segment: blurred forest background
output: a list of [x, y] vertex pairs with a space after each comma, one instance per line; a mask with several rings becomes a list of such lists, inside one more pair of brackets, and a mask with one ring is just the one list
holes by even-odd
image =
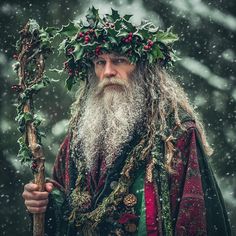
[[[17, 130], [17, 125], [14, 119], [16, 115], [16, 109], [15, 105], [17, 96], [11, 91], [11, 86], [18, 83], [16, 76], [12, 70], [14, 47], [19, 36], [18, 32], [30, 18], [35, 18], [42, 27], [53, 26], [61, 27], [62, 24], [67, 24], [69, 20], [79, 19], [92, 4], [103, 13], [110, 12], [111, 7], [118, 10], [123, 14], [135, 14], [133, 20], [138, 23], [144, 18], [152, 19], [156, 24], [165, 29], [170, 26], [174, 26], [174, 32], [180, 36], [180, 41], [174, 46], [182, 60], [177, 63], [175, 69], [171, 72], [184, 87], [188, 93], [192, 102], [196, 107], [204, 122], [210, 142], [216, 151], [210, 161], [222, 190], [232, 224], [234, 235], [236, 235], [236, 153], [236, 122], [236, 33], [236, 0], [230, 0], [130, 0], [105, 1], [63, 0], [55, 1], [37, 0], [10, 0], [6, 1], [0, 0], [0, 7], [0, 100], [1, 104], [0, 129], [0, 169], [0, 235], [12, 236], [29, 235], [28, 218], [21, 195], [25, 183], [32, 179], [32, 174], [29, 167], [22, 166], [16, 159], [18, 148], [17, 140], [20, 134]], [[66, 132], [69, 115], [69, 107], [73, 100], [75, 90], [69, 93], [64, 88], [65, 75], [60, 77], [56, 74], [48, 71], [49, 76], [59, 80], [44, 91], [40, 92], [37, 97], [37, 112], [43, 116], [44, 120], [42, 128], [47, 135], [43, 142], [47, 160], [47, 175], [50, 176], [51, 168], [60, 144]], [[47, 63], [47, 69], [53, 66], [62, 67], [63, 58], [58, 58], [52, 54]]]

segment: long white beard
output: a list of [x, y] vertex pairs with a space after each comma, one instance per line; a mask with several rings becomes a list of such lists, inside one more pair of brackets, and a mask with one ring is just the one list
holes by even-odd
[[[123, 80], [114, 78], [107, 79], [104, 79], [101, 83], [93, 85], [88, 94], [89, 95], [85, 104], [84, 111], [79, 124], [78, 133], [78, 142], [80, 143], [80, 147], [86, 160], [87, 168], [91, 169], [97, 158], [99, 153], [105, 158], [106, 164], [109, 167], [120, 153], [125, 143], [129, 142], [132, 138], [135, 127], [144, 117], [145, 103], [145, 93], [143, 87], [136, 82], [134, 77], [129, 83]], [[117, 84], [107, 88], [107, 84]]]

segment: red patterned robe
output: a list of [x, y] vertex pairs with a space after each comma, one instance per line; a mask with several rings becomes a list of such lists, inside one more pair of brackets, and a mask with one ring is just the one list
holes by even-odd
[[[222, 196], [203, 150], [199, 134], [193, 121], [188, 121], [184, 123], [186, 131], [182, 131], [178, 136], [174, 143], [175, 151], [173, 166], [174, 173], [169, 175], [168, 180], [172, 230], [172, 235], [181, 236], [198, 236], [203, 235], [218, 236], [224, 236], [231, 235], [229, 223]], [[66, 212], [67, 206], [64, 202], [76, 182], [76, 169], [70, 157], [70, 137], [67, 136], [61, 146], [59, 154], [55, 162], [53, 173], [54, 184], [58, 187], [53, 191], [48, 209], [46, 222], [46, 230], [49, 235], [68, 235], [66, 236], [80, 235], [73, 226], [68, 225], [66, 219]], [[163, 228], [161, 205], [162, 200], [158, 188], [158, 181], [147, 182], [145, 167], [138, 174], [131, 190], [138, 194], [137, 215], [139, 220], [137, 230], [132, 234], [124, 234], [127, 235], [142, 235], [155, 236], [168, 235]], [[102, 159], [99, 168], [90, 172], [88, 185], [92, 186], [92, 190], [94, 194], [102, 189], [107, 177], [104, 159]], [[119, 223], [127, 223], [131, 216], [127, 214], [119, 218]], [[110, 235], [101, 229], [101, 235]]]

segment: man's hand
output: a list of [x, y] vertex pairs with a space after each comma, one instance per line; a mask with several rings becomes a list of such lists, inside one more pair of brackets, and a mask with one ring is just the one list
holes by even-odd
[[30, 213], [41, 213], [45, 212], [47, 207], [48, 201], [48, 197], [49, 193], [53, 190], [53, 184], [51, 183], [45, 183], [45, 191], [43, 192], [38, 191], [38, 185], [33, 183], [29, 183], [24, 186], [24, 191], [22, 195], [25, 201], [25, 204], [27, 208]]

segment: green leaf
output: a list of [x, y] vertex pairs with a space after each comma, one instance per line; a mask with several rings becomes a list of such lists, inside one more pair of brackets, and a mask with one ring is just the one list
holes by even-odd
[[131, 23], [126, 21], [123, 21], [122, 27], [124, 28], [129, 32], [135, 32], [137, 30], [135, 26]]
[[116, 36], [117, 35], [117, 31], [113, 28], [108, 28], [107, 31], [108, 33], [107, 34], [112, 36]]
[[47, 27], [47, 29], [46, 27], [44, 31], [48, 33], [50, 37], [54, 37], [58, 35], [58, 33], [59, 29], [55, 27]]
[[156, 36], [157, 36], [157, 40], [165, 44], [170, 44], [180, 39], [179, 38], [176, 34], [175, 34], [171, 32], [163, 32], [159, 31]]
[[[138, 32], [134, 34], [134, 35], [138, 36], [142, 41], [144, 38], [141, 32], [138, 31]], [[146, 37], [145, 36], [145, 38], [146, 38]]]
[[66, 86], [69, 91], [71, 90], [74, 83], [75, 83], [74, 80], [74, 76], [71, 76], [67, 78], [66, 81]]
[[115, 36], [120, 37], [127, 37], [128, 35], [127, 31], [122, 31], [118, 32], [119, 33]]
[[120, 16], [117, 10], [115, 10], [112, 8], [111, 7], [112, 12], [111, 16], [113, 20], [114, 23], [117, 19], [120, 19]]
[[31, 157], [32, 155], [30, 150], [26, 144], [23, 136], [21, 137], [17, 140], [17, 141], [20, 147], [18, 153], [17, 158], [19, 158], [22, 164], [25, 164], [30, 162], [31, 161]]
[[84, 51], [84, 47], [80, 47], [82, 46], [80, 44], [76, 44], [73, 52], [74, 60], [76, 61], [81, 59], [83, 55]]
[[94, 8], [94, 6], [91, 7], [91, 9], [90, 7], [86, 16], [87, 21], [91, 23], [92, 24], [94, 24], [99, 21], [100, 17], [99, 16], [98, 9]]
[[38, 91], [45, 87], [46, 87], [47, 84], [42, 81], [41, 81], [37, 83], [32, 85], [28, 90], [34, 91]]
[[25, 124], [27, 122], [33, 121], [33, 117], [32, 113], [28, 112], [25, 112], [24, 115]]
[[140, 29], [143, 29], [148, 30], [152, 25], [153, 27], [153, 23], [149, 21], [144, 21], [143, 23], [142, 21], [142, 25], [141, 23]]
[[64, 39], [59, 45], [58, 49], [59, 53], [59, 55], [62, 53], [66, 52], [65, 51], [66, 44], [68, 40], [66, 39]]
[[109, 42], [113, 44], [118, 44], [117, 39], [116, 37], [108, 36]]
[[28, 21], [29, 25], [29, 31], [32, 35], [33, 34], [38, 31], [40, 30], [39, 24], [38, 24], [36, 20], [32, 19], [29, 19], [29, 23]]
[[150, 36], [150, 34], [148, 30], [144, 29], [139, 29], [137, 33], [134, 34], [137, 35], [143, 39], [141, 40], [148, 39]]
[[129, 15], [127, 14], [122, 17], [127, 21], [129, 21], [129, 19], [134, 15]]
[[156, 59], [159, 58], [163, 58], [164, 56], [159, 47], [158, 44], [154, 44], [152, 49], [151, 52], [152, 56]]
[[62, 26], [62, 28], [57, 32], [60, 34], [65, 36], [70, 37], [74, 36], [79, 30], [78, 27], [75, 26], [75, 23], [74, 23], [70, 21], [70, 23], [64, 26]]

